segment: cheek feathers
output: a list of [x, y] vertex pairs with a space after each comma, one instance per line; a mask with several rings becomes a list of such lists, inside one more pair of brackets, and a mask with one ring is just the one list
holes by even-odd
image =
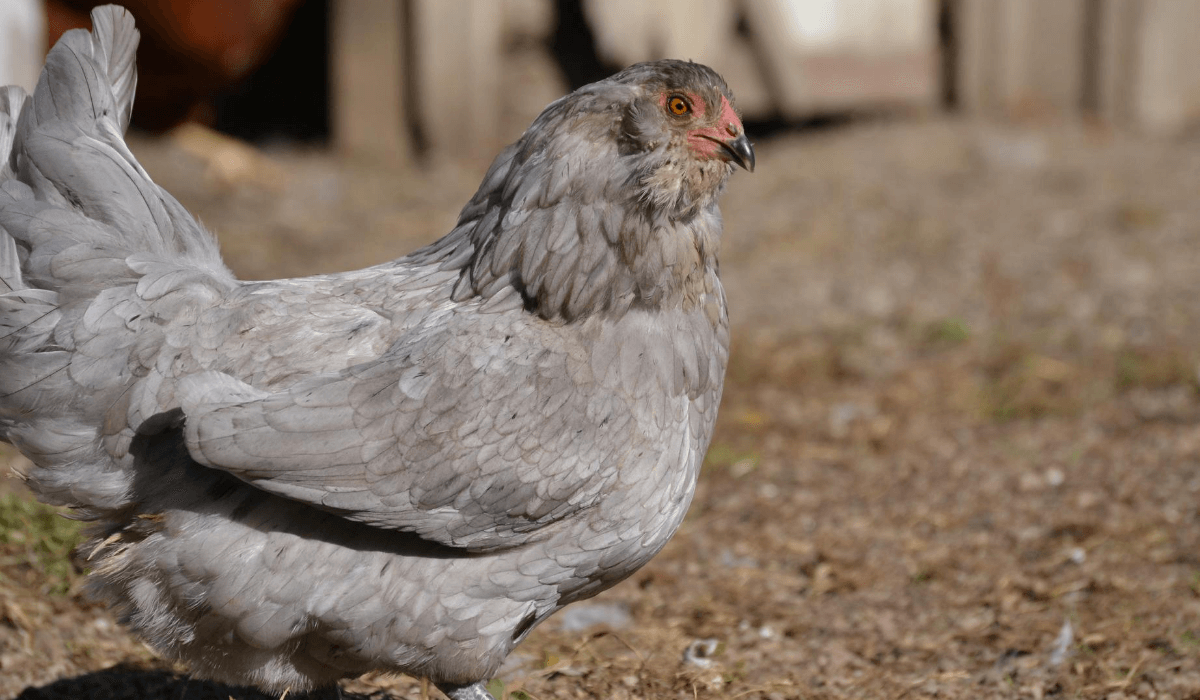
[[[729, 102], [724, 95], [721, 95], [721, 103], [720, 118], [717, 126], [722, 129], [731, 126], [736, 130], [736, 134], [741, 134], [743, 128], [740, 120]], [[728, 135], [732, 136], [735, 134], [731, 133]]]
[[743, 133], [743, 125], [727, 99], [721, 94], [720, 115], [715, 125], [710, 127], [693, 130], [688, 135], [688, 142], [692, 149], [702, 158], [717, 158], [722, 150], [722, 144]]

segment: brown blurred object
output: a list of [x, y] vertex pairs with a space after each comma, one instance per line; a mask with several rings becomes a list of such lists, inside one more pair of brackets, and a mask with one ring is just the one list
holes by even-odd
[[[207, 101], [211, 95], [244, 79], [268, 58], [280, 39], [301, 0], [120, 0], [134, 16], [143, 35], [138, 53], [139, 83], [133, 118], [134, 124], [152, 130], [163, 130], [189, 118], [208, 122]], [[67, 30], [80, 27], [90, 28], [88, 14], [93, 7], [105, 3], [92, 0], [46, 0], [48, 45], [52, 45]]]

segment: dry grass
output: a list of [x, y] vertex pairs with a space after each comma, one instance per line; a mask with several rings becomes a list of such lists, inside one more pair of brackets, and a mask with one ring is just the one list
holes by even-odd
[[[1070, 129], [1004, 131], [952, 123], [852, 127], [826, 135], [785, 137], [760, 145], [759, 173], [735, 178], [727, 198], [724, 264], [736, 337], [721, 419], [692, 510], [677, 538], [645, 569], [601, 598], [629, 610], [629, 624], [569, 631], [552, 619], [518, 649], [493, 689], [511, 699], [590, 698], [1155, 698], [1200, 698], [1200, 401], [1196, 392], [1200, 341], [1200, 142], [1156, 142]], [[356, 267], [398, 254], [445, 231], [482, 170], [482, 163], [394, 173], [298, 154], [275, 156], [287, 177], [278, 185], [198, 178], [202, 166], [168, 143], [139, 143], [150, 171], [218, 231], [234, 268], [255, 277]], [[183, 682], [71, 589], [58, 595], [48, 568], [5, 561], [0, 599], [0, 696], [49, 697], [258, 698], [250, 692]], [[368, 677], [345, 686], [361, 695], [425, 698], [417, 680]]]

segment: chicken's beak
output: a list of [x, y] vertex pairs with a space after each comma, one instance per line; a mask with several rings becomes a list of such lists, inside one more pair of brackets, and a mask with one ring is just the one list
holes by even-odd
[[753, 172], [755, 168], [755, 154], [753, 148], [746, 135], [743, 133], [731, 140], [719, 142], [729, 159], [749, 172]]

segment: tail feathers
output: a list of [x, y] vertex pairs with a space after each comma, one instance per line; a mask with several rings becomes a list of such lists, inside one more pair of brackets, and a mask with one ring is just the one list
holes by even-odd
[[13, 155], [13, 145], [22, 108], [26, 103], [27, 95], [23, 89], [18, 86], [0, 87], [0, 181], [12, 178], [15, 172], [15, 165]]
[[137, 79], [136, 66], [136, 50], [141, 36], [136, 29], [132, 15], [125, 9], [115, 5], [97, 8], [92, 14], [92, 40], [96, 58], [106, 74], [117, 112], [117, 127], [122, 135], [128, 126], [132, 111]]
[[20, 257], [14, 240], [0, 231], [0, 353], [10, 352], [32, 352], [46, 346], [60, 317], [57, 292], [46, 289], [29, 288], [25, 286], [20, 269]]
[[176, 308], [228, 288], [236, 281], [220, 259], [215, 239], [149, 177], [124, 143], [136, 82], [134, 60], [138, 37], [130, 14], [111, 5], [92, 11], [93, 32], [74, 30], [65, 34], [51, 51], [32, 97], [15, 88], [0, 89], [0, 440], [9, 441], [34, 461], [27, 478], [44, 500], [94, 508], [121, 508], [132, 474], [128, 452], [130, 434], [122, 422], [141, 371], [152, 364], [163, 338], [159, 325], [145, 319], [170, 318]]
[[91, 15], [93, 32], [79, 29], [65, 33], [49, 54], [35, 90], [29, 130], [50, 121], [63, 121], [77, 123], [108, 121], [123, 134], [131, 114], [136, 83], [135, 56], [140, 34], [135, 27], [132, 15], [122, 8], [110, 5], [94, 9]]
[[76, 209], [91, 219], [108, 224], [119, 234], [125, 249], [167, 256], [172, 252], [171, 245], [177, 238], [174, 224], [163, 203], [161, 190], [132, 162], [111, 145], [95, 137], [75, 123], [51, 122], [28, 135], [21, 144], [27, 157], [29, 183], [42, 198], [62, 209]]
[[[29, 105], [21, 109], [9, 158], [13, 175], [32, 190], [32, 199], [62, 210], [77, 212], [106, 227], [73, 227], [58, 233], [80, 243], [90, 242], [104, 249], [146, 254], [182, 265], [202, 269], [218, 278], [233, 279], [220, 259], [215, 239], [196, 222], [175, 199], [156, 185], [130, 152], [122, 137], [130, 116], [136, 82], [135, 54], [139, 36], [130, 14], [119, 7], [105, 6], [92, 11], [93, 31], [68, 31], [50, 52]], [[37, 233], [10, 220], [1, 223], [23, 248], [36, 249]], [[0, 210], [16, 207], [29, 215], [36, 207], [0, 192]]]
[[0, 293], [18, 291], [23, 290], [25, 286], [22, 279], [21, 268], [21, 258], [14, 240], [6, 235], [0, 235]]
[[137, 278], [125, 261], [130, 255], [128, 238], [117, 228], [90, 217], [77, 210], [57, 207], [53, 204], [38, 200], [28, 186], [18, 181], [11, 180], [0, 185], [0, 251], [6, 251], [8, 263], [0, 266], [0, 292], [21, 290], [30, 287], [56, 290], [64, 303], [89, 299], [102, 290], [117, 284], [132, 282]]

